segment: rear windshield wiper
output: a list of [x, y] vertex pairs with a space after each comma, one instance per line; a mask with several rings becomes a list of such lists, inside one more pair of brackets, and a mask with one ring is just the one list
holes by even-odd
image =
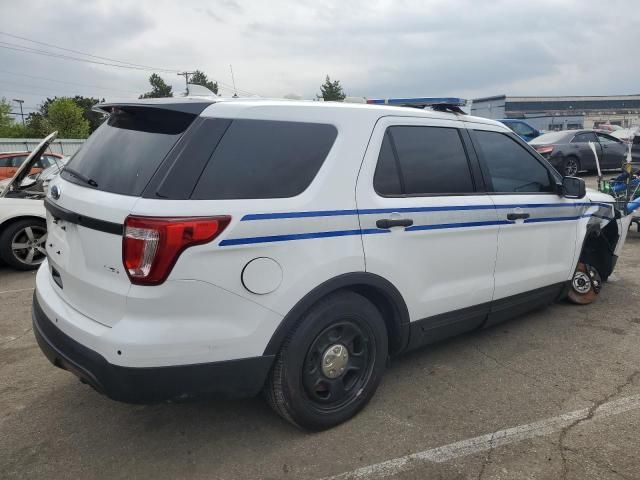
[[95, 188], [99, 187], [96, 181], [92, 179], [87, 177], [73, 169], [66, 167], [65, 166], [64, 171], [75, 177], [85, 183]]

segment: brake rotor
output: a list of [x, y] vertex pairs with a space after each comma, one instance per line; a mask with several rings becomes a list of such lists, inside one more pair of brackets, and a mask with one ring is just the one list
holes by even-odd
[[571, 285], [568, 294], [568, 299], [572, 302], [576, 304], [584, 305], [592, 303], [595, 299], [601, 288], [602, 282], [597, 270], [591, 266], [583, 263], [579, 263], [574, 274], [571, 281]]

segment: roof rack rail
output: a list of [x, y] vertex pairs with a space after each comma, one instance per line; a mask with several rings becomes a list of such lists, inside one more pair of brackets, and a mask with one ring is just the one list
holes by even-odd
[[367, 99], [367, 104], [388, 105], [418, 108], [423, 108], [430, 107], [434, 110], [439, 111], [465, 114], [465, 112], [460, 108], [467, 105], [467, 100], [461, 98], [451, 97], [424, 97], [420, 98], [398, 98], [376, 99]]

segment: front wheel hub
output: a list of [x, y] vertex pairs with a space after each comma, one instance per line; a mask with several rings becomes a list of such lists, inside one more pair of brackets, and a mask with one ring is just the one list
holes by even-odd
[[590, 290], [592, 286], [591, 281], [589, 275], [581, 271], [576, 271], [573, 278], [573, 287], [575, 291], [581, 294], [586, 294]]
[[333, 379], [338, 377], [343, 374], [348, 363], [349, 357], [348, 349], [343, 344], [336, 344], [329, 347], [324, 353], [322, 357], [322, 373], [328, 378]]

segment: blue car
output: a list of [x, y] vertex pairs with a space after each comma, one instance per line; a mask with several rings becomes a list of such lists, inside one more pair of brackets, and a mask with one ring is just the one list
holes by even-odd
[[518, 135], [527, 142], [539, 136], [542, 133], [525, 121], [521, 120], [513, 119], [500, 119], [498, 121], [504, 124]]

